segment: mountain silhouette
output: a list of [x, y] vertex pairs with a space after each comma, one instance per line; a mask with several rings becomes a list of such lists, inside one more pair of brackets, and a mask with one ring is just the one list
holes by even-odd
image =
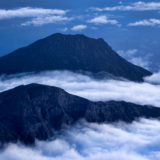
[[97, 39], [90, 38], [84, 35], [79, 34], [77, 35], [65, 35], [57, 33], [35, 42], [28, 46], [18, 49], [7, 55], [0, 58], [0, 74], [13, 74], [25, 72], [35, 72], [53, 70], [60, 70], [81, 71], [85, 71], [90, 72], [94, 74], [101, 73], [106, 73], [111, 74], [117, 77], [122, 77], [129, 80], [136, 81], [143, 81], [143, 77], [150, 75], [152, 73], [138, 66], [132, 64], [121, 57], [101, 38]]
[[41, 140], [46, 140], [54, 136], [54, 131], [59, 131], [66, 126], [71, 126], [80, 119], [84, 119], [89, 122], [107, 123], [119, 121], [123, 121], [129, 123], [138, 118], [144, 117], [147, 118], [160, 118], [160, 108], [145, 105], [145, 106], [129, 103], [122, 101], [118, 102], [114, 101], [104, 102], [93, 102], [88, 100], [68, 93], [62, 89], [55, 87], [37, 84], [31, 84], [24, 86], [20, 86], [10, 90], [0, 93], [0, 144], [11, 142], [15, 142], [19, 141], [28, 144], [33, 144], [36, 139]]

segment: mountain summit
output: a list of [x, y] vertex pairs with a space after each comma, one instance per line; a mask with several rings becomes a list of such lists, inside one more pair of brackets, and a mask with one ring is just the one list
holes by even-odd
[[130, 63], [121, 57], [101, 38], [97, 39], [90, 38], [80, 34], [76, 35], [65, 35], [57, 33], [35, 42], [28, 46], [18, 49], [7, 55], [0, 58], [0, 74], [13, 74], [17, 73], [38, 71], [53, 70], [59, 70], [82, 71], [88, 71], [92, 73], [106, 72], [113, 75], [117, 77], [122, 77], [130, 80], [137, 81], [142, 81], [144, 76], [152, 75], [149, 71], [137, 66]]

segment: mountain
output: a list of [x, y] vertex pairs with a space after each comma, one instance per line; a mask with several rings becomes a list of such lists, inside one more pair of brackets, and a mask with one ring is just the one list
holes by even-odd
[[55, 70], [59, 70], [82, 71], [86, 71], [90, 72], [94, 74], [101, 73], [108, 73], [113, 75], [117, 77], [122, 77], [134, 81], [143, 81], [143, 77], [146, 76], [151, 75], [151, 72], [130, 63], [121, 57], [114, 51], [112, 49], [103, 39], [95, 39], [87, 37], [84, 35], [65, 35], [57, 33], [43, 39], [39, 40], [28, 46], [18, 49], [7, 55], [0, 58], [0, 74], [13, 74], [17, 73], [38, 71]]
[[54, 131], [58, 131], [68, 125], [70, 126], [78, 120], [82, 118], [89, 122], [96, 122], [100, 123], [104, 122], [106, 123], [120, 121], [131, 122], [139, 117], [154, 118], [160, 118], [160, 109], [152, 106], [143, 106], [125, 102], [122, 101], [118, 102], [114, 101], [104, 102], [92, 102], [86, 99], [76, 96], [72, 95], [68, 93], [62, 89], [56, 87], [52, 87], [44, 85], [34, 84], [24, 86], [20, 86], [10, 90], [0, 93], [0, 140], [1, 144], [9, 142], [15, 142], [20, 141], [26, 144], [33, 144], [36, 139], [41, 140], [45, 140], [50, 138], [54, 136]]

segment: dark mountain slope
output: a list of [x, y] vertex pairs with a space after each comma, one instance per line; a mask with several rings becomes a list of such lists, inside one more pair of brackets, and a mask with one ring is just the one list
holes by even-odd
[[81, 118], [85, 119], [89, 122], [96, 122], [100, 123], [105, 122], [113, 122], [121, 120], [121, 121], [130, 122], [139, 117], [143, 117], [150, 118], [150, 117], [157, 118], [160, 116], [160, 108], [149, 106], [143, 106], [130, 103], [110, 101], [111, 102], [92, 102], [83, 98], [72, 95], [59, 88], [42, 85], [35, 84], [31, 84], [26, 86], [20, 86], [11, 90], [0, 93], [0, 143], [15, 142], [18, 140], [24, 143], [33, 144], [35, 139], [45, 140], [53, 136], [53, 130], [57, 130], [61, 129], [64, 125], [71, 125], [75, 122]]
[[39, 71], [52, 70], [63, 70], [80, 71], [78, 70], [93, 72], [91, 73], [106, 72], [112, 74], [119, 77], [123, 77], [130, 80], [137, 81], [142, 81], [144, 76], [152, 75], [150, 72], [140, 67], [134, 65], [130, 63], [121, 57], [115, 52], [111, 48], [103, 39], [95, 39], [89, 38], [83, 35], [71, 35], [55, 34], [48, 37], [35, 42], [27, 47], [21, 48], [5, 56], [0, 58], [0, 74], [11, 74], [23, 72]]

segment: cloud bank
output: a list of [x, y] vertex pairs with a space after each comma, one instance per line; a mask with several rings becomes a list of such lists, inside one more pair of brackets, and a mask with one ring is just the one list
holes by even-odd
[[36, 146], [33, 148], [25, 147], [19, 144], [11, 144], [4, 150], [0, 152], [0, 160], [26, 160], [30, 159], [35, 160], [74, 160], [72, 159], [81, 160], [119, 160], [160, 160], [160, 150], [159, 152], [160, 145], [159, 143], [160, 139], [159, 132], [160, 134], [160, 121], [155, 120], [151, 120], [141, 119], [140, 121], [136, 121], [131, 124], [127, 124], [119, 122], [115, 124], [94, 124], [96, 123], [89, 124], [85, 122], [81, 122], [77, 124], [72, 128], [65, 130], [63, 134], [57, 136], [54, 140], [47, 142], [37, 141]]
[[[82, 120], [73, 126], [67, 128], [59, 133], [50, 141], [37, 141], [35, 147], [28, 147], [21, 144], [9, 144], [4, 150], [0, 150], [0, 160], [26, 160], [30, 159], [35, 160], [70, 160], [74, 159], [79, 160], [141, 160], [160, 160], [160, 143], [159, 145], [160, 138], [159, 134], [160, 130], [160, 121], [152, 119], [142, 119], [129, 124], [121, 122], [110, 124], [104, 124], [88, 123]], [[160, 106], [160, 101], [159, 97], [160, 93], [160, 85], [155, 85], [147, 82], [141, 83], [137, 83], [128, 81], [112, 80], [96, 80], [88, 76], [67, 71], [51, 71], [34, 74], [33, 73], [27, 74], [22, 74], [10, 76], [0, 76], [0, 92], [1, 92], [22, 84], [37, 83], [61, 87], [70, 93], [78, 95], [94, 101], [104, 100], [102, 101], [111, 100], [123, 100], [141, 104], [150, 104]], [[160, 81], [158, 73], [157, 76], [146, 77], [151, 80], [149, 81], [156, 79]]]
[[68, 92], [88, 99], [94, 101], [102, 101], [115, 100], [119, 101], [122, 100], [139, 104], [143, 105], [146, 104], [154, 105], [160, 107], [160, 97], [159, 99], [160, 91], [160, 85], [156, 85], [145, 82], [143, 83], [138, 83], [129, 81], [111, 80], [110, 79], [106, 80], [96, 80], [88, 76], [76, 73], [74, 73], [67, 71], [50, 71], [48, 72], [44, 72], [37, 74], [31, 74], [17, 75], [17, 77], [10, 77], [10, 79], [6, 79], [2, 76], [1, 78], [0, 76], [0, 91], [4, 91], [15, 87], [19, 85], [26, 84], [35, 83], [44, 84], [52, 86], [56, 86], [64, 89]]

